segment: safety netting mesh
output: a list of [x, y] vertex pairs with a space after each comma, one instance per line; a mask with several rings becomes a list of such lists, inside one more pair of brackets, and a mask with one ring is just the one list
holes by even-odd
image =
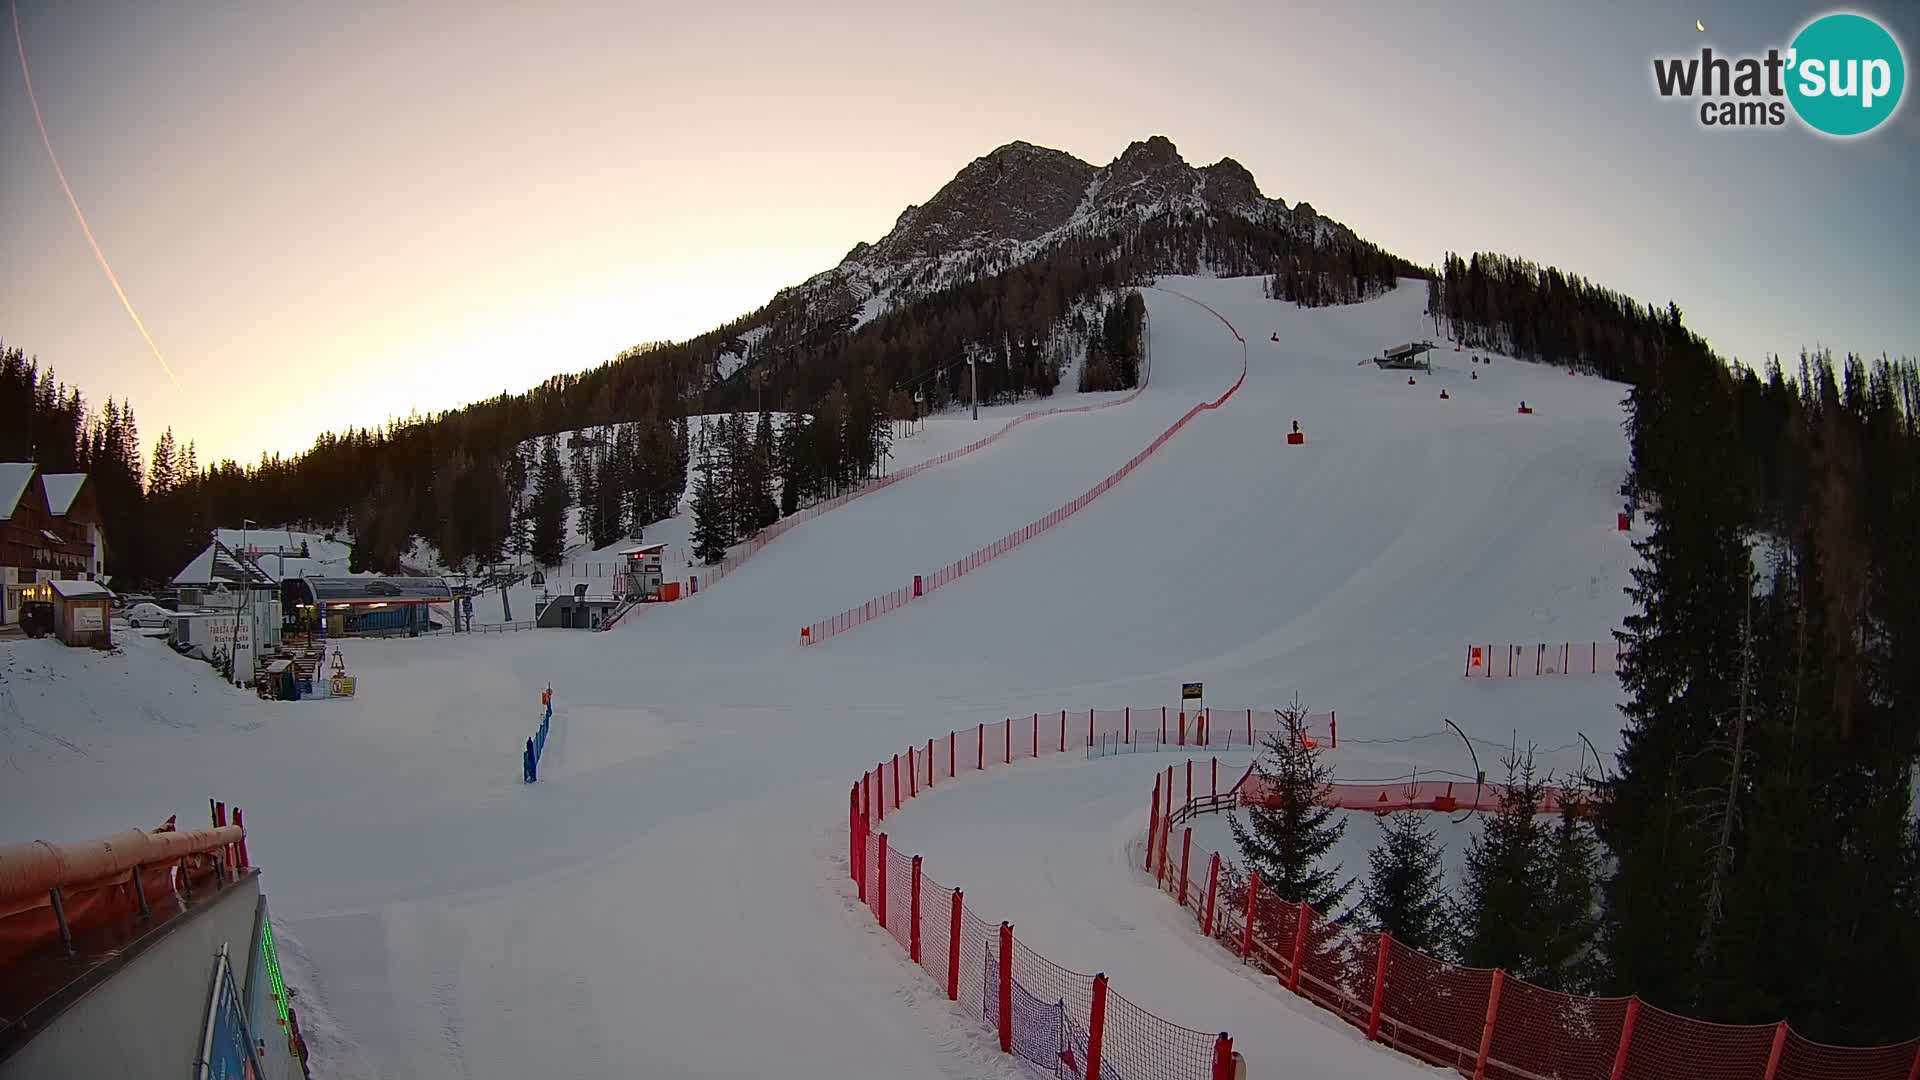
[[1778, 1025], [1724, 1025], [1676, 1015], [1642, 1002], [1630, 1043], [1625, 1076], [1628, 1080], [1731, 1080], [1764, 1076]]
[[1339, 923], [1316, 920], [1309, 923], [1305, 940], [1301, 949], [1301, 992], [1311, 1000], [1363, 1029], [1367, 1025], [1371, 1011], [1374, 979], [1378, 962], [1378, 936], [1352, 930]]
[[1493, 970], [1450, 965], [1395, 942], [1389, 956], [1389, 974], [1383, 1000], [1382, 1036], [1404, 1051], [1437, 1064], [1471, 1072], [1476, 1061], [1493, 977]]
[[1609, 1080], [1630, 999], [1575, 996], [1538, 987], [1515, 979], [1504, 980], [1487, 1066], [1487, 1076], [1526, 1080], [1533, 1076], [1550, 1076], [1562, 1080]]
[[1012, 953], [1013, 978], [1016, 984], [1024, 986], [1044, 1000], [1061, 1002], [1068, 1016], [1084, 1028], [1090, 1022], [1093, 976], [1064, 969], [1030, 950], [1016, 936]]
[[952, 909], [953, 890], [934, 881], [926, 876], [923, 867], [921, 911], [922, 966], [944, 992], [948, 984], [949, 965], [953, 926]]
[[970, 908], [963, 910], [961, 973], [958, 1002], [977, 1020], [986, 1023], [989, 1019], [983, 1005], [985, 995], [983, 976], [999, 928], [976, 916]]
[[1110, 986], [1107, 994], [1101, 1075], [1130, 1079], [1163, 1078], [1170, 1080], [1210, 1080], [1218, 1033], [1202, 1032], [1175, 1024], [1137, 1006]]
[[891, 849], [888, 853], [887, 880], [887, 908], [886, 927], [905, 950], [910, 944], [911, 910], [911, 859]]
[[1785, 1043], [1777, 1080], [1910, 1080], [1920, 1069], [1920, 1039], [1882, 1047], [1846, 1047], [1818, 1043], [1789, 1032]]

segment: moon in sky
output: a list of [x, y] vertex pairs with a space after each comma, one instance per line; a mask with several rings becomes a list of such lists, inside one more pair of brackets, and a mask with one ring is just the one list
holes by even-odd
[[1696, 18], [1696, 27], [1699, 32], [1704, 32], [1704, 25], [1702, 21]]

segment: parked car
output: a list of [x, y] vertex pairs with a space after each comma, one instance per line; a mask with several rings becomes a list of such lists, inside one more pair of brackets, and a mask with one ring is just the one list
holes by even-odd
[[143, 603], [152, 603], [155, 599], [151, 595], [140, 593], [132, 593], [128, 594], [115, 594], [111, 603], [115, 609], [124, 610]]
[[170, 626], [176, 614], [151, 602], [141, 602], [130, 607], [125, 611], [129, 625], [135, 628], [141, 628], [147, 626], [163, 627]]
[[22, 630], [30, 636], [37, 638], [51, 634], [54, 630], [54, 619], [53, 606], [50, 601], [25, 601], [20, 608], [19, 619]]

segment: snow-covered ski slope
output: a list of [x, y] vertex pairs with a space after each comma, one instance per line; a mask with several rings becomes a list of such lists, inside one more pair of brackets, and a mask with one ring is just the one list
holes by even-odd
[[[1432, 736], [1445, 716], [1487, 739], [1613, 745], [1618, 692], [1610, 677], [1467, 682], [1459, 669], [1466, 643], [1602, 639], [1626, 611], [1627, 539], [1611, 528], [1625, 462], [1617, 385], [1505, 360], [1470, 381], [1466, 354], [1442, 353], [1418, 382], [1356, 362], [1418, 334], [1418, 286], [1357, 307], [1305, 310], [1263, 299], [1258, 280], [1173, 279], [1152, 291], [1153, 383], [1131, 405], [1025, 423], [991, 446], [799, 526], [714, 588], [604, 634], [557, 631], [345, 643], [356, 699], [265, 704], [147, 640], [99, 657], [40, 641], [0, 646], [0, 812], [11, 838], [75, 838], [192, 812], [207, 794], [243, 806], [287, 950], [314, 970], [307, 1006], [330, 1014], [322, 1069], [346, 1076], [1017, 1076], [852, 900], [844, 864], [847, 787], [865, 766], [937, 733], [1036, 710], [1171, 702], [1182, 680], [1205, 680], [1209, 699], [1240, 704], [1300, 694], [1313, 709], [1336, 708], [1351, 775], [1389, 775], [1409, 764], [1465, 770], [1457, 740], [1364, 744], [1359, 739]], [[1146, 983], [1119, 981], [1124, 948], [1205, 950], [1206, 943], [1154, 918], [1116, 922], [1091, 939], [1046, 939], [1045, 926], [1073, 912], [1078, 884], [1060, 890], [1061, 912], [1013, 909], [1041, 897], [1000, 887], [1045, 871], [1009, 834], [1007, 856], [953, 874], [980, 913], [1030, 928], [1023, 941], [1064, 965], [1115, 972], [1116, 987], [1143, 1007], [1201, 1030], [1229, 1025], [1196, 1004], [1243, 975], [1208, 958]], [[813, 649], [798, 646], [798, 626], [930, 571], [1072, 499], [1240, 374], [1240, 345], [1215, 317], [1171, 290], [1205, 301], [1239, 326], [1251, 348], [1246, 384], [1223, 408], [1201, 415], [1125, 481], [1066, 523], [923, 600]], [[1069, 842], [1041, 764], [989, 778], [997, 798], [963, 803], [938, 793], [912, 811], [959, 826]], [[1257, 1076], [1290, 1075], [1282, 1047], [1311, 1041], [1332, 1076], [1410, 1076], [1417, 1067], [1353, 1043], [1344, 1066], [1327, 1018], [1279, 999], [1262, 1031], [1234, 1031]], [[520, 784], [519, 753], [550, 681], [556, 709], [539, 785]], [[1150, 759], [1064, 763], [1112, 779], [1115, 803], [1137, 810]], [[1120, 826], [1089, 823], [1088, 851], [1108, 851]], [[1284, 446], [1287, 420], [1299, 418], [1309, 443]]]

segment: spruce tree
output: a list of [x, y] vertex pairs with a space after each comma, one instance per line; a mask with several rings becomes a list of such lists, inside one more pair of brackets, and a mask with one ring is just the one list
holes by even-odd
[[1473, 967], [1499, 967], [1530, 981], [1540, 973], [1543, 949], [1539, 940], [1542, 919], [1544, 871], [1547, 864], [1547, 839], [1536, 817], [1543, 789], [1537, 777], [1530, 749], [1505, 757], [1507, 781], [1494, 814], [1483, 821], [1482, 835], [1469, 839], [1458, 916], [1460, 962]]
[[696, 476], [692, 501], [692, 526], [689, 537], [694, 557], [707, 565], [712, 565], [722, 560], [733, 539], [729, 530], [730, 514], [721, 490], [722, 479], [717, 475], [716, 454], [710, 450], [703, 456]]
[[1445, 956], [1452, 942], [1451, 905], [1443, 884], [1442, 851], [1423, 811], [1403, 810], [1380, 818], [1381, 839], [1369, 854], [1370, 873], [1362, 888], [1361, 909], [1376, 929], [1389, 932], [1398, 943], [1434, 956]]
[[774, 455], [775, 475], [780, 488], [779, 509], [782, 516], [789, 516], [797, 512], [804, 487], [800, 469], [803, 462], [802, 445], [804, 425], [799, 413], [788, 413], [782, 420], [776, 436]]
[[543, 566], [553, 566], [559, 564], [567, 546], [567, 522], [571, 496], [560, 462], [556, 436], [549, 435], [543, 440], [534, 496], [530, 548], [533, 557]]
[[1281, 728], [1268, 737], [1252, 768], [1264, 795], [1262, 803], [1246, 807], [1245, 821], [1237, 811], [1228, 821], [1246, 868], [1260, 875], [1262, 892], [1289, 903], [1304, 901], [1323, 915], [1331, 918], [1353, 887], [1354, 879], [1341, 880], [1341, 866], [1322, 866], [1323, 859], [1343, 835], [1347, 822], [1328, 803], [1331, 794], [1332, 768], [1321, 762], [1318, 747], [1306, 745], [1306, 711], [1296, 697], [1289, 707], [1278, 711]]
[[1579, 803], [1570, 801], [1562, 806], [1561, 814], [1547, 842], [1541, 879], [1546, 882], [1546, 895], [1539, 912], [1537, 963], [1533, 980], [1545, 988], [1581, 994], [1592, 988], [1595, 959], [1592, 950], [1598, 927], [1598, 857], [1589, 824], [1579, 815]]

